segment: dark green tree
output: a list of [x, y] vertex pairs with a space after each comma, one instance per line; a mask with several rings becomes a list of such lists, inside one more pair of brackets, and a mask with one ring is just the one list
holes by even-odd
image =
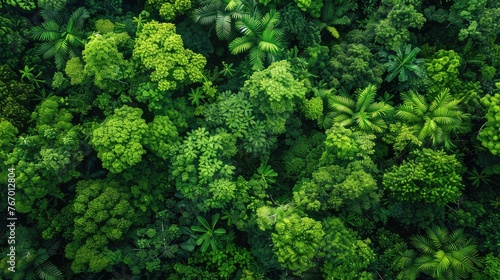
[[341, 125], [342, 126], [350, 126], [354, 125], [362, 131], [373, 131], [378, 133], [382, 133], [388, 127], [384, 119], [385, 118], [389, 117], [393, 110], [392, 106], [382, 101], [380, 102], [374, 103], [377, 92], [375, 85], [368, 85], [366, 88], [357, 90], [357, 100], [355, 101], [349, 97], [339, 95], [330, 97], [328, 105], [332, 111], [329, 117], [333, 118], [333, 122]]
[[247, 14], [241, 16], [239, 20], [236, 24], [236, 28], [244, 35], [235, 39], [229, 43], [229, 49], [232, 54], [238, 54], [249, 51], [249, 58], [253, 70], [262, 70], [267, 65], [279, 60], [283, 51], [283, 34], [281, 30], [277, 28], [280, 21], [280, 15], [276, 10], [272, 9], [262, 17], [256, 15], [252, 16]]
[[437, 146], [444, 145], [445, 149], [450, 149], [455, 146], [452, 139], [453, 134], [469, 131], [468, 120], [470, 115], [461, 111], [459, 105], [461, 100], [455, 99], [448, 89], [440, 91], [431, 101], [427, 99], [422, 95], [412, 91], [402, 94], [403, 104], [397, 108], [396, 116], [406, 123], [413, 127], [414, 133], [421, 142], [430, 137], [432, 146]]
[[477, 246], [474, 240], [468, 238], [460, 228], [450, 233], [446, 228], [435, 226], [426, 230], [426, 236], [418, 235], [411, 237], [411, 243], [417, 250], [417, 252], [411, 249], [403, 252], [396, 256], [394, 262], [402, 271], [400, 275], [400, 279], [417, 279], [421, 273], [426, 274], [434, 279], [468, 279], [471, 273], [476, 271], [482, 260], [477, 254]]
[[57, 69], [61, 70], [69, 58], [75, 57], [79, 56], [81, 51], [85, 45], [87, 39], [88, 33], [83, 30], [85, 20], [91, 16], [85, 8], [81, 7], [72, 13], [69, 17], [65, 14], [54, 10], [42, 10], [40, 13], [45, 21], [39, 26], [32, 28], [30, 32], [31, 37], [35, 39], [43, 42], [38, 48], [38, 53], [43, 55], [44, 59], [54, 58]]

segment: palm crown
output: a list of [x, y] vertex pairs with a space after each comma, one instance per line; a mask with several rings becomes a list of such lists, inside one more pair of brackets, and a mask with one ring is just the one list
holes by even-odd
[[79, 55], [85, 44], [85, 39], [88, 35], [83, 30], [84, 21], [90, 16], [89, 12], [84, 8], [80, 7], [72, 13], [69, 19], [53, 10], [42, 10], [40, 13], [45, 21], [39, 26], [32, 28], [30, 32], [31, 37], [44, 42], [38, 49], [38, 53], [43, 55], [44, 60], [45, 59], [55, 58], [56, 65], [58, 69], [62, 69], [65, 61], [69, 58], [75, 57]]
[[374, 103], [376, 95], [376, 88], [374, 85], [370, 85], [358, 92], [356, 101], [346, 96], [334, 96], [329, 99], [329, 106], [333, 111], [331, 115], [334, 122], [338, 123], [342, 126], [349, 126], [357, 123], [358, 128], [364, 131], [368, 131], [383, 132], [387, 127], [383, 117], [392, 112], [393, 108], [392, 106], [384, 102]]
[[201, 2], [202, 6], [196, 9], [192, 12], [191, 16], [194, 21], [203, 25], [215, 25], [216, 34], [219, 39], [227, 40], [233, 36], [231, 36], [234, 30], [235, 22], [240, 19], [242, 15], [254, 10], [253, 1], [247, 2], [240, 0], [206, 0]]
[[268, 65], [275, 61], [277, 61], [283, 50], [283, 33], [279, 30], [274, 28], [278, 25], [281, 15], [272, 8], [262, 19], [258, 14], [254, 16], [247, 14], [242, 15], [240, 19], [236, 24], [237, 29], [244, 35], [235, 39], [229, 44], [229, 48], [232, 54], [238, 54], [250, 50], [250, 61], [254, 70], [260, 70], [264, 69], [264, 61], [266, 61]]
[[436, 95], [436, 96], [429, 105], [424, 96], [414, 92], [402, 93], [403, 104], [399, 106], [396, 116], [404, 121], [413, 125], [413, 129], [416, 136], [421, 141], [429, 137], [432, 141], [432, 144], [435, 146], [443, 143], [448, 150], [454, 146], [450, 138], [450, 133], [459, 132], [467, 130], [466, 121], [469, 117], [469, 114], [463, 113], [458, 106], [460, 100], [454, 99], [447, 88]]
[[419, 252], [417, 253], [412, 250], [408, 250], [395, 259], [397, 266], [404, 268], [401, 276], [405, 279], [416, 279], [420, 273], [424, 273], [436, 279], [442, 280], [447, 279], [462, 279], [466, 278], [468, 274], [476, 270], [475, 265], [479, 264], [481, 260], [477, 256], [477, 248], [472, 239], [467, 239], [464, 235], [463, 230], [459, 229], [454, 231], [450, 234], [447, 229], [439, 227], [435, 227], [427, 230], [426, 236], [417, 235], [412, 237], [411, 241], [413, 245]]
[[404, 47], [402, 46], [397, 49], [396, 55], [392, 54], [388, 56], [389, 61], [384, 64], [384, 66], [388, 67], [386, 71], [390, 73], [386, 76], [386, 81], [390, 82], [397, 77], [400, 82], [404, 82], [409, 80], [415, 77], [420, 77], [424, 75], [424, 68], [423, 70], [424, 59], [421, 58], [417, 59], [416, 56], [421, 50], [417, 47], [412, 50], [411, 45], [407, 45]]

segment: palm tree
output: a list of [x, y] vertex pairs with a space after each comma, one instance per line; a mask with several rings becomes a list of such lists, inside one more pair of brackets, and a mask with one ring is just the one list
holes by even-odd
[[415, 77], [422, 77], [424, 74], [423, 63], [424, 65], [424, 59], [420, 58], [417, 59], [416, 56], [421, 50], [417, 47], [412, 50], [410, 43], [404, 47], [400, 46], [396, 52], [396, 55], [392, 54], [388, 55], [388, 61], [383, 65], [387, 67], [387, 72], [389, 72], [385, 80], [389, 82], [393, 80], [397, 77], [400, 82], [405, 82]]
[[82, 30], [85, 19], [89, 18], [90, 14], [85, 8], [81, 7], [76, 10], [68, 17], [63, 13], [62, 15], [58, 12], [54, 10], [42, 10], [40, 13], [42, 17], [45, 21], [39, 26], [32, 28], [30, 32], [31, 37], [44, 42], [37, 50], [39, 54], [42, 54], [44, 59], [55, 58], [56, 67], [60, 70], [64, 67], [64, 64], [67, 59], [78, 56], [86, 43], [85, 39], [89, 34]]
[[396, 116], [413, 126], [414, 133], [421, 142], [429, 136], [434, 146], [444, 143], [446, 150], [455, 147], [450, 138], [451, 133], [466, 131], [468, 127], [465, 121], [469, 119], [469, 114], [462, 112], [458, 105], [461, 100], [455, 100], [447, 88], [436, 95], [430, 104], [427, 103], [424, 96], [411, 91], [402, 94], [403, 104], [399, 106]]
[[418, 235], [411, 237], [411, 243], [417, 249], [417, 253], [413, 250], [407, 250], [395, 259], [395, 263], [403, 269], [402, 274], [403, 279], [416, 279], [421, 272], [439, 280], [448, 280], [463, 279], [476, 270], [475, 266], [480, 264], [481, 260], [477, 255], [477, 246], [472, 239], [468, 239], [465, 237], [462, 229], [455, 230], [450, 234], [447, 229], [439, 227], [434, 227], [427, 230], [426, 236]]
[[358, 92], [356, 101], [355, 101], [349, 97], [340, 95], [331, 97], [329, 100], [329, 107], [334, 111], [330, 114], [334, 122], [338, 123], [342, 126], [348, 126], [356, 124], [360, 130], [367, 131], [384, 132], [382, 131], [388, 127], [383, 118], [383, 117], [392, 112], [393, 108], [392, 106], [384, 102], [374, 103], [376, 95], [376, 88], [374, 85], [370, 85]]
[[215, 25], [216, 34], [219, 39], [228, 40], [230, 39], [235, 28], [235, 22], [240, 19], [242, 15], [250, 13], [255, 10], [256, 5], [255, 1], [233, 0], [205, 0], [201, 2], [201, 7], [193, 10], [191, 16], [194, 22], [204, 25]]
[[283, 50], [283, 33], [279, 30], [274, 28], [278, 25], [281, 15], [272, 8], [262, 19], [258, 14], [254, 16], [247, 14], [242, 15], [240, 19], [236, 24], [236, 28], [244, 35], [235, 39], [229, 44], [229, 48], [232, 54], [237, 54], [249, 51], [250, 53], [250, 61], [253, 70], [260, 70], [264, 69], [264, 61], [266, 61], [268, 65], [278, 60]]

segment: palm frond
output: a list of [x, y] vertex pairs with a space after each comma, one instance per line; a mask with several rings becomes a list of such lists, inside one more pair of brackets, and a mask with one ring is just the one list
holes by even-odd
[[371, 117], [373, 118], [388, 114], [392, 112], [394, 108], [390, 105], [384, 102], [379, 102], [371, 104], [366, 110], [367, 112], [371, 113]]
[[435, 110], [434, 110], [432, 114], [433, 115], [432, 119], [446, 130], [448, 131], [452, 131], [456, 129], [455, 127], [461, 123], [461, 119], [457, 116], [457, 112], [455, 112], [451, 111], [446, 108], [439, 108]]
[[279, 23], [280, 19], [280, 14], [275, 9], [271, 9], [262, 19], [261, 22], [264, 29], [265, 30], [267, 30], [274, 29], [277, 24]]
[[56, 40], [61, 37], [60, 26], [54, 21], [46, 21], [39, 26], [33, 27], [30, 32], [30, 36], [34, 39], [44, 41]]
[[223, 39], [227, 39], [230, 37], [231, 29], [231, 23], [232, 19], [230, 15], [224, 14], [220, 12], [217, 12], [216, 19], [215, 18], [216, 28], [216, 33], [218, 38]]
[[209, 4], [193, 10], [191, 14], [191, 18], [192, 18], [194, 22], [199, 23], [202, 25], [210, 25], [217, 21], [216, 20], [218, 14], [222, 8], [222, 3], [218, 1], [214, 1]]
[[83, 7], [79, 8], [73, 12], [68, 22], [68, 24], [66, 30], [71, 33], [75, 33], [77, 30], [81, 30], [83, 27], [85, 19], [90, 18], [90, 13]]
[[373, 85], [369, 85], [361, 91], [358, 96], [356, 104], [356, 111], [363, 111], [374, 101], [376, 94], [376, 87]]
[[251, 38], [247, 36], [242, 36], [244, 37], [239, 37], [234, 39], [229, 45], [229, 50], [230, 50], [232, 54], [237, 54], [245, 52], [249, 50], [254, 44], [254, 43]]
[[282, 49], [282, 44], [278, 36], [274, 35], [276, 34], [275, 30], [264, 30], [262, 34], [262, 37], [258, 44], [258, 48], [262, 51], [264, 52], [268, 52], [276, 55], [280, 53]]
[[404, 93], [402, 94], [402, 98], [404, 102], [404, 104], [408, 104], [411, 105], [416, 108], [423, 113], [427, 111], [428, 110], [428, 106], [426, 103], [425, 98], [424, 96], [414, 92], [407, 92], [409, 93]]
[[42, 9], [40, 12], [41, 17], [45, 20], [43, 21], [54, 21], [59, 24], [61, 24], [65, 21], [61, 13], [56, 10], [52, 9], [48, 8], [50, 9]]
[[266, 54], [259, 49], [257, 48], [252, 48], [249, 54], [250, 62], [252, 65], [252, 69], [256, 70], [257, 71], [264, 69], [264, 65], [263, 62]]
[[339, 112], [345, 113], [351, 115], [355, 112], [353, 110], [355, 106], [355, 102], [351, 99], [347, 97], [341, 96], [332, 96], [329, 100], [328, 104], [329, 108]]
[[434, 99], [429, 107], [429, 110], [432, 111], [438, 108], [448, 106], [448, 103], [452, 101], [452, 96], [451, 98], [450, 92], [448, 88], [446, 88], [437, 95]]
[[45, 42], [39, 46], [37, 50], [37, 54], [42, 54], [43, 59], [49, 59], [55, 56], [55, 53], [56, 51], [54, 42]]
[[396, 116], [405, 121], [412, 122], [416, 122], [420, 120], [419, 114], [416, 114], [413, 106], [412, 106], [404, 104], [400, 105], [397, 112], [396, 111]]
[[260, 33], [260, 30], [262, 30], [262, 26], [259, 20], [246, 14], [247, 15], [242, 15], [239, 21], [237, 22], [236, 23], [236, 27], [239, 31], [245, 35], [250, 36], [258, 36], [256, 35]]
[[46, 263], [40, 266], [38, 270], [38, 276], [43, 280], [57, 280], [62, 279], [64, 278], [61, 271], [54, 264], [50, 262], [46, 262]]
[[416, 235], [416, 236], [411, 237], [411, 243], [419, 250], [425, 253], [433, 253], [435, 250], [434, 243], [428, 238], [420, 235]]

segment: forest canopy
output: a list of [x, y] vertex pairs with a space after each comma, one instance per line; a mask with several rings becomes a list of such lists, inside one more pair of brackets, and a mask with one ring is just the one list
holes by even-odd
[[2, 220], [9, 226], [0, 235], [0, 279], [194, 279], [262, 280], [267, 279], [392, 279], [409, 280], [432, 279], [500, 280], [500, 111], [500, 0], [456, 0], [434, 1], [410, 0], [284, 0], [37, 0], [0, 0], [0, 165]]

